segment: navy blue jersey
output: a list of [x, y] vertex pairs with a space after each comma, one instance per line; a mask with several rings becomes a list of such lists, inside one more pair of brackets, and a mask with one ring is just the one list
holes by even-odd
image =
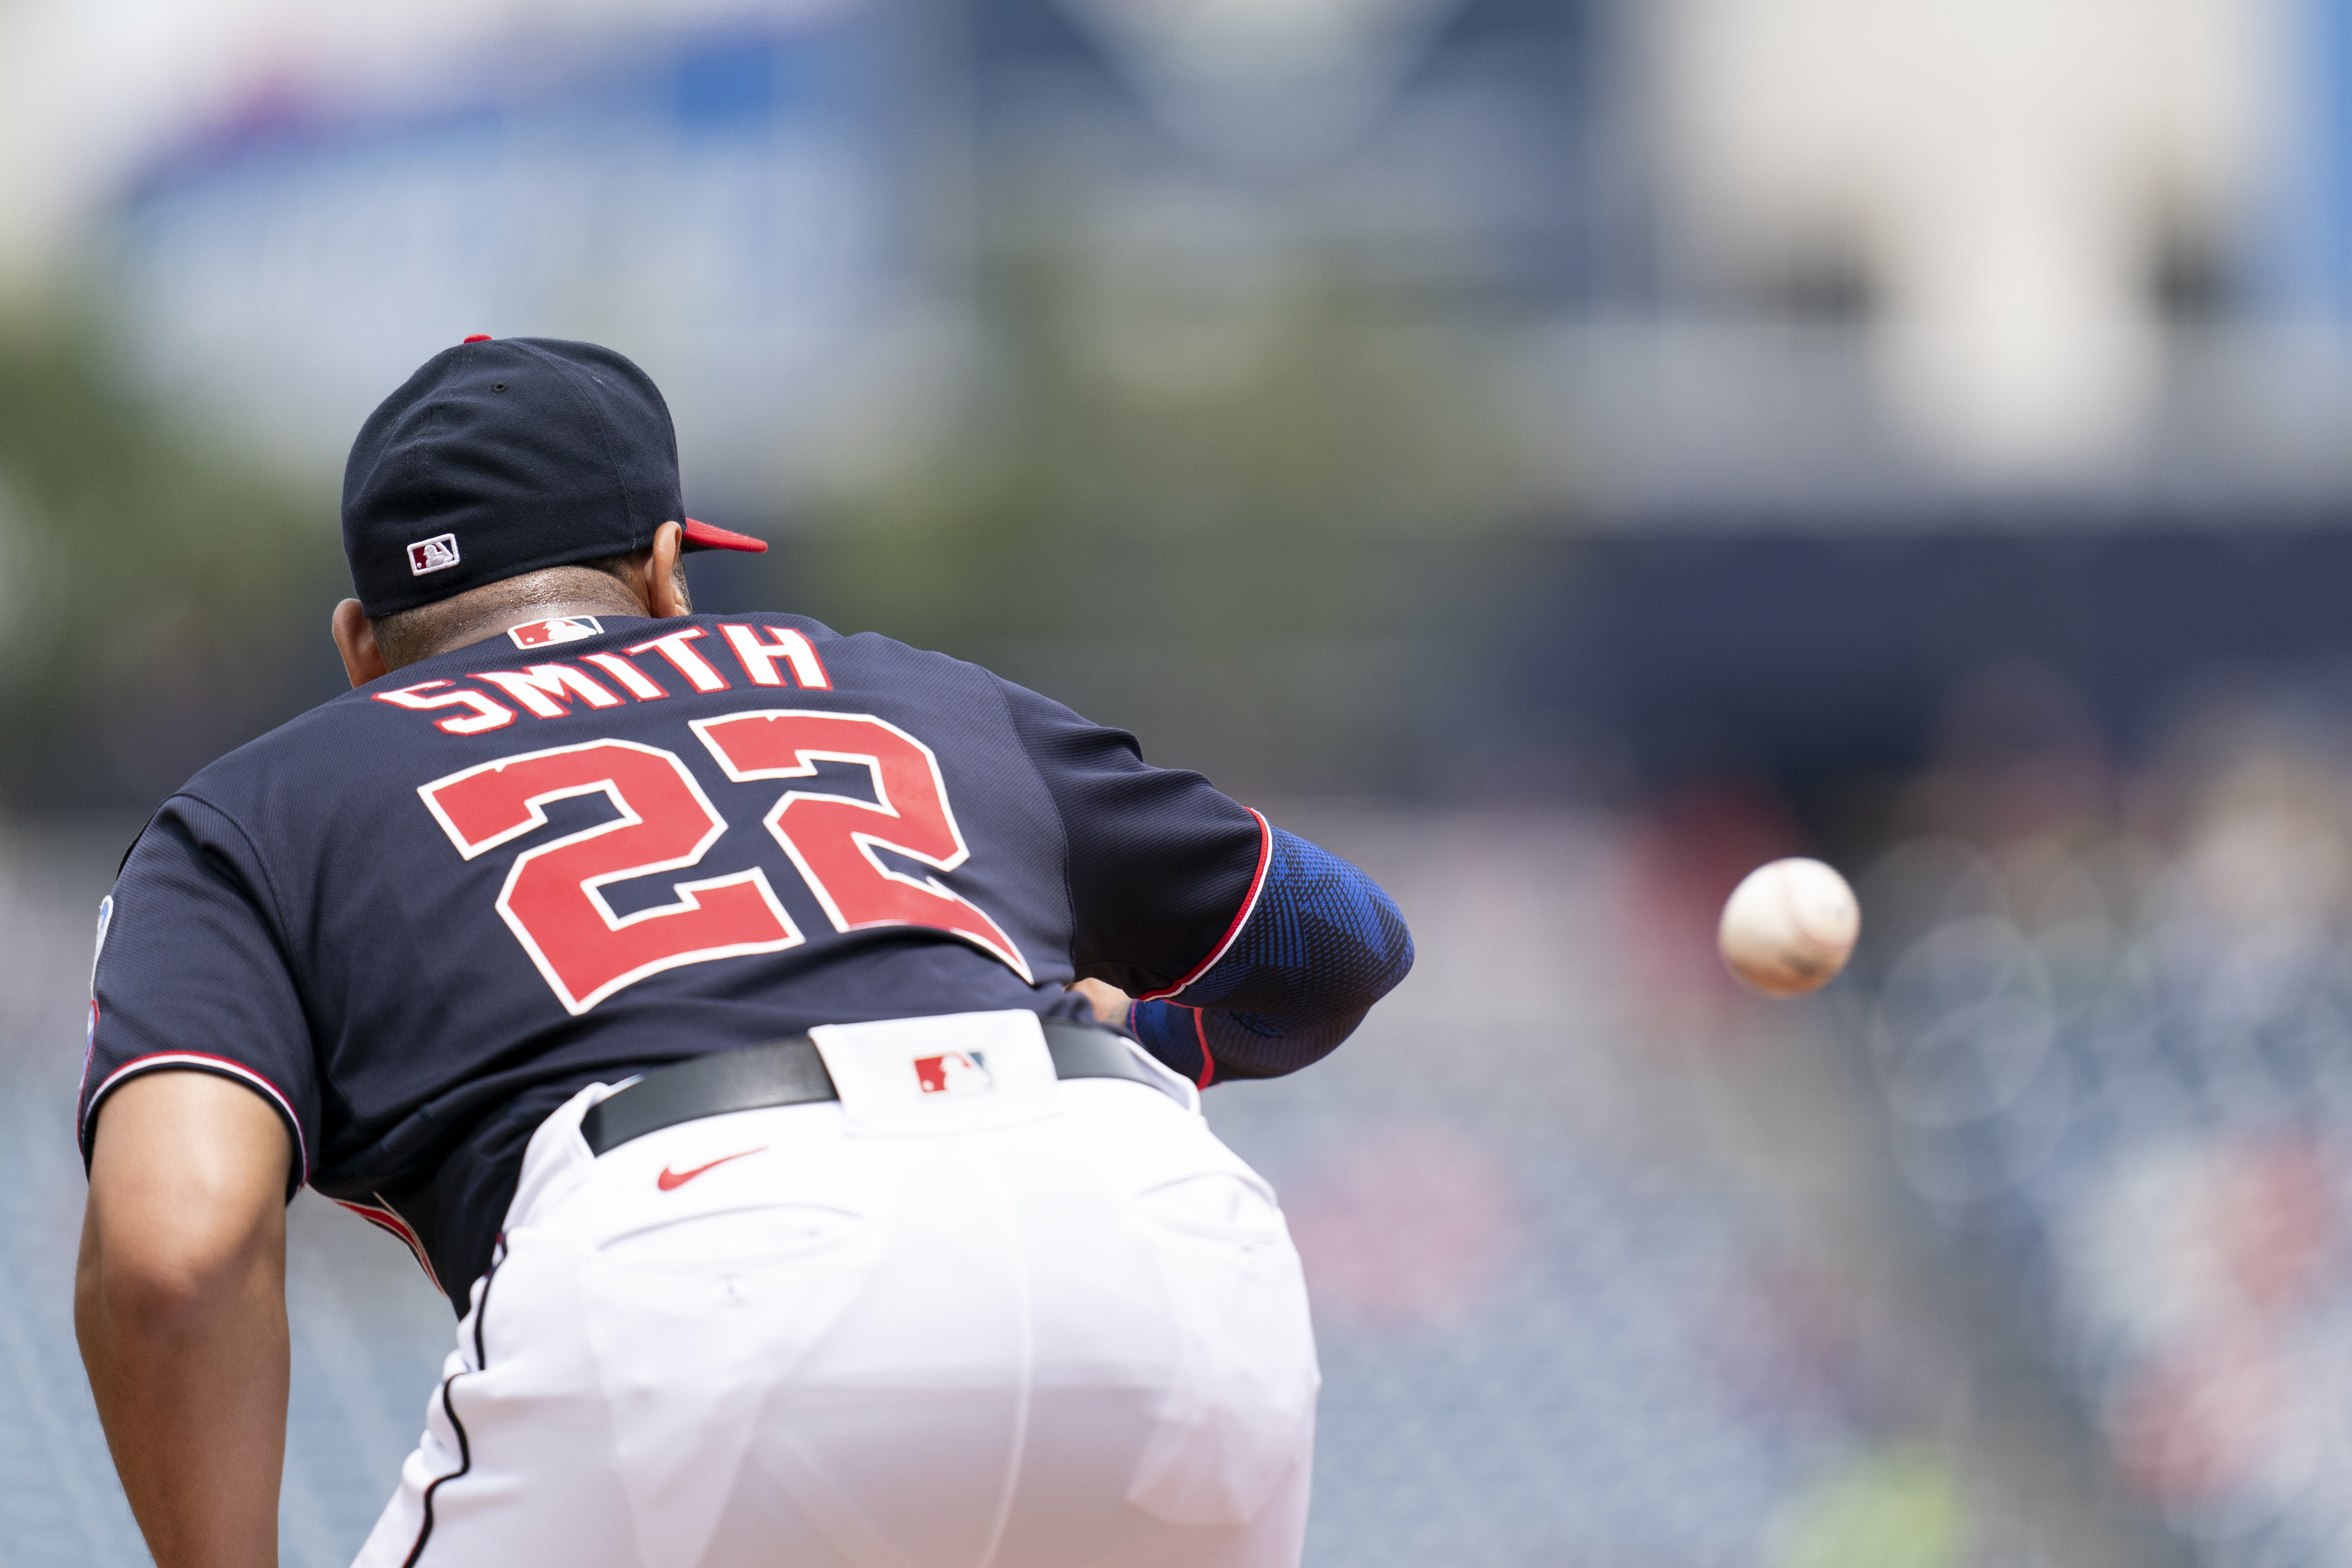
[[318, 708], [208, 767], [165, 804], [128, 856], [103, 920], [80, 1103], [83, 1150], [107, 1093], [142, 1070], [190, 1067], [237, 1078], [278, 1108], [299, 1151], [292, 1174], [404, 1237], [457, 1303], [487, 1263], [531, 1130], [582, 1085], [835, 1022], [1009, 1007], [1078, 1013], [1066, 983], [1084, 973], [1139, 994], [1177, 994], [1230, 946], [1272, 858], [1272, 830], [1195, 773], [1144, 765], [1132, 741], [968, 663], [783, 615], [540, 622], [408, 667]]

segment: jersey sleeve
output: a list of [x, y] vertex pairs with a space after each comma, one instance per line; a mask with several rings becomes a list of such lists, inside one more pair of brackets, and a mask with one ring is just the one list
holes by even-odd
[[1129, 1026], [1153, 1055], [1204, 1087], [1220, 1079], [1274, 1077], [1295, 1071], [1324, 1057], [1349, 1036], [1376, 1002], [1403, 979], [1414, 958], [1410, 932], [1393, 900], [1360, 869], [1307, 840], [1275, 827], [1267, 868], [1233, 937], [1191, 983], [1172, 993], [1138, 998], [1129, 1013]]
[[1065, 822], [1076, 973], [1107, 981], [1136, 998], [1129, 1026], [1153, 1055], [1203, 1086], [1222, 1078], [1265, 1078], [1292, 1072], [1328, 1054], [1412, 967], [1412, 937], [1393, 900], [1361, 870], [1221, 795], [1197, 773], [1145, 765], [1131, 735], [1091, 724], [1060, 705], [1008, 684], [1017, 727]]
[[1265, 865], [1267, 832], [1262, 818], [1219, 792], [1199, 773], [1147, 765], [1132, 734], [1093, 724], [1059, 704], [1007, 682], [1001, 683], [1023, 744], [1060, 815], [1066, 842], [1066, 872], [1073, 924], [1072, 961], [1078, 975], [1105, 981], [1133, 995], [1164, 993], [1186, 984], [1231, 938]]
[[159, 1069], [194, 1069], [229, 1078], [258, 1094], [285, 1121], [298, 1157], [289, 1171], [289, 1197], [309, 1178], [320, 1138], [320, 1084], [307, 1017], [289, 967], [277, 909], [259, 855], [231, 818], [199, 800], [182, 795], [167, 802], [133, 847], [101, 911], [77, 1133], [87, 1169], [98, 1119], [110, 1093], [136, 1076]]

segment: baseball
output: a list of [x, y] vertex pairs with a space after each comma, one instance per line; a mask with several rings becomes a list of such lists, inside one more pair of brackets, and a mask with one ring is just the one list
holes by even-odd
[[1859, 933], [1860, 913], [1852, 889], [1836, 870], [1816, 859], [1794, 858], [1769, 862], [1748, 874], [1737, 887], [1725, 905], [1718, 933], [1718, 946], [1727, 967], [1743, 983], [1767, 995], [1786, 999], [1811, 992], [1834, 978], [1849, 959]]

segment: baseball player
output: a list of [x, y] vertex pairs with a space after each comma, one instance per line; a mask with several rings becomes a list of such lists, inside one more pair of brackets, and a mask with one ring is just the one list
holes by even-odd
[[964, 662], [783, 614], [694, 615], [680, 552], [765, 545], [685, 517], [669, 416], [655, 385], [622, 355], [583, 342], [470, 339], [425, 364], [364, 424], [345, 474], [343, 535], [357, 593], [332, 618], [353, 689], [212, 764], [165, 804], [135, 843], [100, 913], [79, 1131], [91, 1183], [75, 1305], [91, 1387], [134, 1512], [163, 1568], [273, 1563], [288, 1377], [283, 1205], [306, 1183], [404, 1241], [463, 1318], [423, 1436], [358, 1561], [368, 1568], [791, 1564], [794, 1568], [1258, 1568], [1297, 1560], [1318, 1374], [1297, 1259], [1267, 1186], [1205, 1129], [1202, 1087], [1297, 1069], [1335, 1047], [1411, 964], [1405, 924], [1369, 879], [1185, 773], [1146, 766], [1132, 740]]

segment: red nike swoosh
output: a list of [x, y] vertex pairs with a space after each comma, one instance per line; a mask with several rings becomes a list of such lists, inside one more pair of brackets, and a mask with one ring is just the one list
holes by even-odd
[[719, 1158], [683, 1173], [673, 1171], [666, 1165], [657, 1177], [657, 1186], [664, 1192], [672, 1191], [718, 1165], [764, 1151], [765, 1145]]

